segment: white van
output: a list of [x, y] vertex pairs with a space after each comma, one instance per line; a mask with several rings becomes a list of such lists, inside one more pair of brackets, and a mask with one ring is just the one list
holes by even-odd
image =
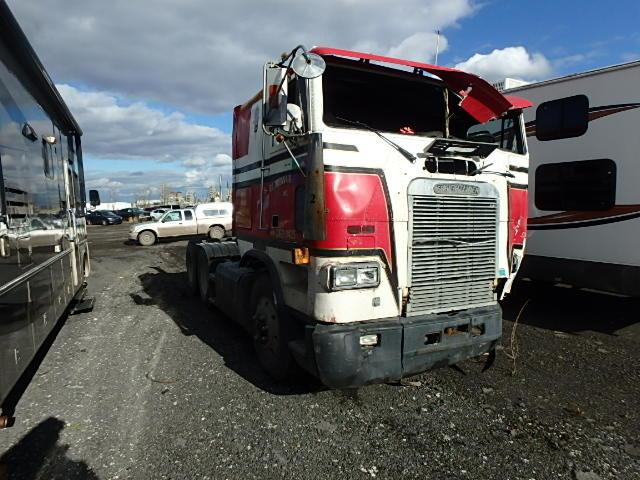
[[186, 236], [205, 235], [214, 240], [222, 239], [225, 235], [230, 234], [232, 226], [232, 204], [228, 202], [217, 202], [197, 205], [195, 208], [175, 209], [168, 211], [157, 220], [132, 226], [129, 232], [129, 238], [144, 246], [153, 245], [158, 239], [162, 238]]

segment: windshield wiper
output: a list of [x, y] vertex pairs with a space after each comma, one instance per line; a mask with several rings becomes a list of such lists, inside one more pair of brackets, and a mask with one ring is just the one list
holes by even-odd
[[371, 131], [377, 135], [388, 144], [391, 146], [406, 158], [413, 163], [417, 160], [417, 157], [379, 132], [379, 131], [372, 127], [362, 122], [353, 120], [346, 119], [342, 117], [336, 116], [337, 119], [350, 124], [360, 126], [365, 128]]
[[515, 178], [515, 175], [510, 172], [505, 172], [491, 171], [485, 170], [494, 164], [490, 163], [470, 173], [470, 176], [473, 176], [478, 175], [484, 173], [490, 174], [494, 174], [506, 177]]

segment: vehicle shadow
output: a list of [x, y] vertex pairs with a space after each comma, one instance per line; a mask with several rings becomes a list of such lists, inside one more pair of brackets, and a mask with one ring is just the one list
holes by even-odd
[[186, 272], [168, 272], [159, 267], [151, 267], [156, 273], [145, 273], [138, 276], [143, 289], [143, 296], [138, 293], [131, 294], [132, 299], [138, 304], [150, 305], [155, 304], [169, 315], [185, 336], [195, 335], [223, 358], [226, 366], [251, 383], [262, 390], [275, 395], [297, 395], [315, 392], [326, 389], [315, 378], [302, 373], [285, 383], [276, 381], [263, 371], [255, 354], [250, 336], [232, 320], [213, 307], [205, 306], [197, 296], [188, 291]]
[[84, 461], [75, 461], [67, 457], [69, 446], [59, 444], [60, 435], [65, 426], [64, 422], [56, 418], [50, 417], [31, 429], [22, 439], [3, 454], [0, 458], [0, 480], [19, 479], [31, 480], [49, 478], [63, 478], [67, 480], [98, 480], [99, 478]]
[[207, 235], [195, 235], [191, 236], [186, 236], [174, 237], [162, 238], [158, 239], [156, 244], [149, 247], [143, 247], [138, 244], [136, 240], [127, 239], [123, 241], [123, 244], [129, 246], [134, 246], [145, 249], [157, 247], [162, 244], [175, 244], [183, 242], [192, 240], [201, 241], [207, 239]]
[[572, 289], [555, 287], [551, 285], [521, 281], [515, 283], [511, 292], [502, 303], [504, 319], [514, 322], [522, 308], [526, 304], [518, 321], [531, 326], [567, 333], [577, 333], [587, 331], [592, 331], [617, 336], [619, 330], [634, 324], [640, 322], [640, 302], [636, 299], [618, 297]]

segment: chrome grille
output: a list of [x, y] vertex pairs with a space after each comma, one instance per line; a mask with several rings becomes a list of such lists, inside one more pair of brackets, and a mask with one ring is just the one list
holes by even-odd
[[493, 287], [496, 271], [498, 212], [498, 198], [482, 196], [434, 195], [408, 195], [411, 210], [410, 225], [410, 290], [406, 315], [415, 315], [463, 309], [491, 304], [495, 302]]

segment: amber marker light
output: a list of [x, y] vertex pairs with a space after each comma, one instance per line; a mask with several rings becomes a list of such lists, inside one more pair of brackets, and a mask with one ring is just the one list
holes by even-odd
[[309, 249], [305, 247], [300, 248], [293, 248], [293, 260], [294, 264], [299, 265], [305, 265], [310, 263], [310, 258]]

